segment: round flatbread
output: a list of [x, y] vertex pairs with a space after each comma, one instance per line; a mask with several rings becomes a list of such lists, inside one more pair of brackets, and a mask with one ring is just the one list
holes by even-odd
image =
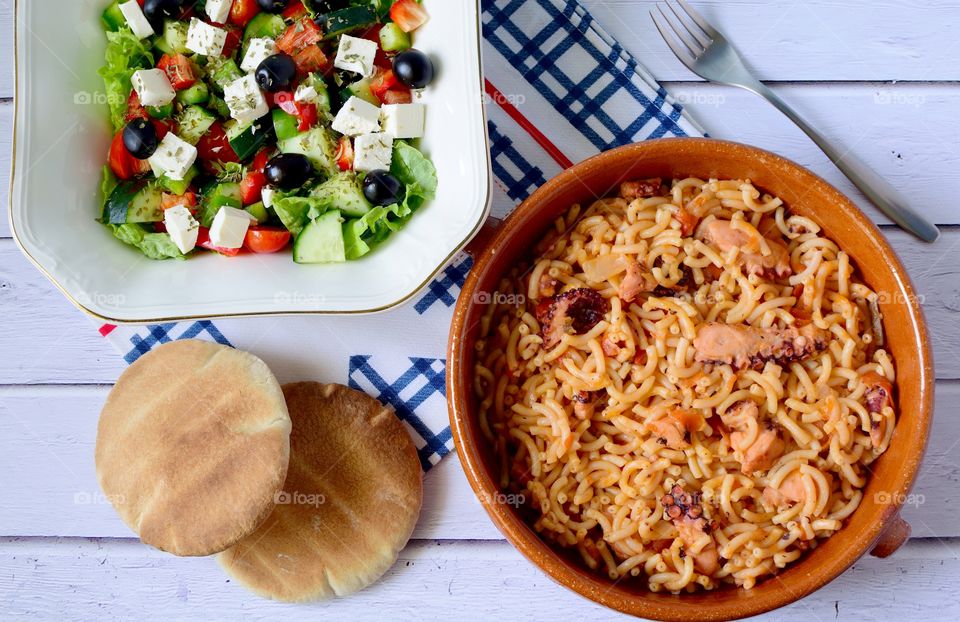
[[346, 595], [361, 590], [376, 581], [390, 568], [409, 539], [418, 518], [422, 501], [422, 472], [413, 441], [392, 409], [362, 393], [340, 385], [300, 383], [283, 386], [293, 425], [290, 466], [284, 490], [273, 513], [253, 534], [217, 557], [227, 573], [258, 594], [278, 600], [300, 602]]
[[290, 420], [280, 385], [264, 362], [251, 354], [208, 342], [189, 340], [166, 343], [140, 358], [122, 374], [104, 406], [99, 423], [95, 457], [99, 484], [126, 524], [138, 534], [142, 541], [159, 549], [181, 556], [204, 556], [223, 551], [254, 531], [271, 512], [285, 479], [289, 458]]

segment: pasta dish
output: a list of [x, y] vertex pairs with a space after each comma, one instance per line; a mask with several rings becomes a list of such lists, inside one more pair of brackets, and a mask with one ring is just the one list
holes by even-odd
[[886, 450], [894, 430], [894, 363], [884, 346], [878, 294], [859, 281], [850, 258], [810, 219], [790, 212], [780, 199], [761, 192], [747, 180], [686, 180], [643, 179], [623, 183], [618, 197], [599, 200], [584, 210], [577, 204], [558, 220], [528, 260], [503, 278], [482, 317], [474, 378], [481, 428], [500, 461], [500, 488], [523, 501], [521, 510], [541, 537], [582, 557], [584, 565], [613, 579], [643, 578], [650, 590], [676, 593], [734, 585], [747, 589], [789, 565], [839, 529], [860, 504], [872, 462]]

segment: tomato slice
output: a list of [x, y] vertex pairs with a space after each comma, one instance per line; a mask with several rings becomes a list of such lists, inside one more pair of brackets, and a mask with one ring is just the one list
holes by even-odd
[[211, 243], [209, 229], [203, 226], [199, 227], [197, 246], [209, 250], [214, 251], [229, 257], [234, 257], [240, 254], [240, 249], [228, 249], [217, 246]]
[[283, 18], [288, 21], [296, 21], [308, 15], [307, 9], [305, 7], [302, 0], [292, 0], [287, 7], [282, 13]]
[[380, 97], [382, 104], [408, 104], [413, 102], [412, 93], [409, 89], [402, 90], [398, 89], [389, 89]]
[[315, 72], [326, 74], [332, 69], [333, 65], [330, 59], [322, 50], [318, 45], [311, 45], [296, 53], [293, 57], [299, 73], [303, 75]]
[[339, 139], [338, 146], [335, 158], [341, 171], [348, 171], [353, 168], [354, 158], [354, 151], [351, 139], [347, 136], [343, 136]]
[[319, 116], [317, 106], [311, 103], [297, 103], [297, 116], [299, 120], [298, 129], [300, 132], [304, 132], [312, 128], [317, 123]]
[[231, 146], [221, 123], [215, 122], [197, 144], [198, 156], [201, 160], [212, 162], [240, 162], [239, 158]]
[[250, 171], [242, 180], [240, 184], [241, 196], [242, 205], [251, 205], [262, 200], [262, 188], [267, 185], [267, 180], [264, 173], [256, 171]]
[[126, 148], [123, 139], [123, 130], [120, 130], [116, 135], [112, 141], [108, 158], [111, 169], [118, 179], [124, 180], [128, 180], [134, 177], [151, 171], [150, 163], [146, 160], [140, 160], [134, 157]]
[[254, 253], [262, 254], [275, 253], [284, 249], [289, 243], [292, 237], [291, 233], [285, 229], [265, 227], [251, 227], [247, 232], [244, 244], [244, 248]]
[[191, 61], [184, 54], [173, 54], [175, 55], [164, 54], [158, 62], [157, 67], [165, 72], [175, 90], [181, 90], [186, 89], [194, 85], [197, 80]]
[[375, 24], [369, 28], [362, 34], [362, 38], [373, 41], [377, 44], [377, 52], [374, 61], [374, 65], [381, 68], [388, 69], [392, 68], [392, 61], [386, 52], [381, 48], [380, 32], [383, 27], [383, 24]]
[[135, 90], [131, 92], [127, 102], [127, 111], [124, 119], [128, 122], [137, 118], [148, 118], [148, 113], [141, 103], [138, 95]]
[[424, 24], [429, 20], [429, 15], [424, 7], [415, 0], [396, 0], [390, 10], [390, 17], [400, 28], [406, 32], [412, 32]]
[[161, 198], [161, 209], [166, 210], [181, 205], [192, 208], [197, 206], [197, 198], [195, 192], [189, 191], [181, 195], [177, 195], [166, 193], [162, 193]]
[[231, 9], [229, 19], [230, 23], [243, 28], [252, 20], [252, 18], [260, 12], [260, 7], [257, 0], [234, 0]]
[[255, 156], [250, 165], [249, 170], [263, 173], [269, 161], [271, 152], [269, 148], [264, 148]]
[[307, 17], [301, 19], [288, 27], [286, 30], [276, 42], [276, 49], [293, 56], [310, 46], [318, 43], [322, 40], [323, 31], [311, 18]]
[[230, 25], [222, 27], [228, 33], [221, 56], [231, 58], [240, 47], [242, 43], [243, 30], [239, 27], [234, 25]]

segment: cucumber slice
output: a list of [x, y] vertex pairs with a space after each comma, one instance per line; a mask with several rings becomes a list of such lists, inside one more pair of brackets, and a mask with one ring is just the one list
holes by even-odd
[[280, 109], [274, 109], [272, 113], [272, 119], [276, 135], [278, 140], [285, 140], [296, 136], [299, 132], [299, 120], [294, 116]]
[[269, 213], [262, 202], [257, 202], [244, 208], [249, 214], [257, 220], [258, 224], [263, 224], [267, 222], [269, 218]]
[[163, 35], [157, 42], [157, 46], [160, 47], [162, 42], [164, 52], [170, 54], [187, 54], [191, 51], [187, 48], [188, 22], [173, 20], [165, 20]]
[[332, 12], [320, 17], [317, 21], [325, 33], [324, 39], [329, 40], [337, 38], [343, 34], [363, 28], [368, 28], [377, 22], [377, 15], [371, 8], [363, 6], [354, 6]]
[[234, 120], [226, 123], [224, 127], [228, 139], [238, 158], [243, 161], [254, 156], [262, 147], [276, 139], [273, 126], [272, 116], [266, 115], [250, 124], [251, 125], [242, 126]]
[[343, 219], [337, 210], [325, 213], [315, 220], [309, 223], [297, 237], [293, 249], [293, 257], [295, 262], [302, 264], [329, 263], [338, 263], [346, 261], [345, 246], [342, 227]]
[[119, 8], [120, 1], [118, 0], [110, 4], [104, 11], [101, 16], [103, 24], [106, 30], [115, 32], [121, 30], [119, 29], [127, 23], [125, 17]]
[[391, 22], [384, 25], [380, 31], [379, 36], [382, 49], [386, 52], [397, 52], [406, 50], [412, 47], [412, 41], [410, 35], [399, 27], [396, 23]]
[[212, 92], [206, 106], [222, 118], [230, 118], [230, 111], [225, 101]]
[[269, 38], [274, 39], [280, 36], [286, 30], [286, 24], [283, 18], [278, 15], [265, 12], [261, 12], [252, 18], [245, 29], [243, 39], [245, 49], [249, 41], [254, 38]]
[[211, 77], [214, 83], [222, 93], [224, 87], [232, 83], [243, 76], [243, 74], [233, 59], [228, 59], [212, 69]]
[[192, 145], [196, 145], [216, 121], [216, 117], [204, 108], [197, 106], [189, 106], [183, 111], [178, 120], [180, 138]]
[[196, 166], [192, 166], [188, 171], [183, 180], [173, 180], [164, 176], [158, 177], [158, 182], [161, 188], [174, 195], [182, 195], [188, 190], [191, 183], [198, 174], [199, 170]]
[[192, 86], [177, 93], [177, 101], [185, 105], [193, 105], [202, 104], [208, 101], [210, 94], [209, 88], [203, 81], [198, 81]]
[[160, 107], [147, 107], [146, 109], [149, 116], [156, 119], [166, 119], [171, 117], [174, 111], [174, 106], [172, 102]]
[[339, 170], [336, 161], [337, 141], [333, 136], [330, 131], [322, 127], [317, 127], [308, 131], [278, 142], [278, 149], [284, 153], [295, 153], [305, 155], [317, 170], [329, 176], [335, 175]]
[[344, 91], [346, 95], [342, 99], [347, 100], [351, 96], [355, 96], [378, 107], [382, 104], [380, 101], [373, 93], [371, 89], [371, 80], [368, 78], [363, 78], [348, 85]]
[[361, 217], [371, 210], [372, 206], [365, 198], [358, 178], [354, 173], [344, 172], [331, 178], [315, 188], [310, 192], [310, 196], [321, 200], [317, 206], [320, 211], [337, 210], [349, 217]]
[[110, 224], [125, 224], [159, 222], [163, 220], [163, 211], [161, 207], [162, 191], [153, 185], [138, 181], [128, 181], [120, 184], [116, 187], [104, 206], [103, 222]]

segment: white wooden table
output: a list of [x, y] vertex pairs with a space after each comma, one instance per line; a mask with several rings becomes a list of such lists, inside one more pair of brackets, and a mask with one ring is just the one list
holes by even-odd
[[[0, 577], [0, 618], [97, 619], [103, 618], [238, 619], [242, 616], [294, 619], [486, 619], [505, 614], [519, 618], [612, 619], [621, 617], [557, 587], [502, 540], [471, 495], [456, 457], [449, 457], [426, 477], [426, 507], [413, 541], [384, 581], [357, 596], [340, 602], [296, 607], [260, 600], [226, 579], [212, 559], [179, 559], [151, 550], [132, 537], [98, 493], [93, 466], [93, 448], [98, 410], [124, 364], [86, 320], [18, 253], [4, 218], [0, 220]], [[771, 619], [904, 619], [918, 613], [960, 618], [960, 319], [960, 66], [960, 3], [956, 0], [712, 0], [697, 2], [748, 57], [759, 73], [824, 131], [863, 157], [944, 227], [941, 241], [930, 247], [885, 224], [883, 230], [904, 259], [921, 294], [936, 347], [937, 413], [925, 465], [906, 515], [916, 537], [889, 560], [865, 559], [824, 590], [767, 617]], [[767, 105], [747, 93], [697, 82], [668, 52], [646, 15], [653, 2], [645, 0], [584, 0], [596, 17], [690, 109], [713, 136], [746, 142], [775, 151], [811, 168], [858, 200], [878, 222], [886, 223], [798, 130]], [[8, 170], [13, 116], [12, 0], [0, 0], [0, 170]], [[1, 179], [0, 196], [7, 197], [7, 179]]]

